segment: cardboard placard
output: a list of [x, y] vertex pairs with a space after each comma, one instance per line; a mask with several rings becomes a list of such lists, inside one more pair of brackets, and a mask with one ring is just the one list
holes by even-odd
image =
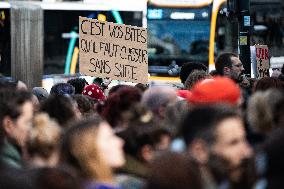
[[255, 45], [256, 51], [256, 55], [257, 73], [257, 78], [268, 77], [269, 77], [269, 67], [270, 69], [269, 60], [269, 56], [268, 49], [267, 45]]
[[120, 80], [146, 84], [148, 81], [148, 65], [147, 42], [147, 29], [145, 28], [107, 22], [102, 22], [95, 19], [91, 19], [83, 17], [79, 17], [79, 49], [80, 47], [79, 58], [80, 63], [79, 68], [81, 73], [86, 75], [106, 78], [106, 77], [117, 80]]

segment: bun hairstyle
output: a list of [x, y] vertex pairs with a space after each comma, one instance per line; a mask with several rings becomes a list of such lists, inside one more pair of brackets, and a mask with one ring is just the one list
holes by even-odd
[[29, 154], [33, 157], [34, 156], [39, 156], [46, 159], [50, 157], [54, 151], [55, 151], [60, 148], [59, 147], [60, 138], [62, 133], [62, 131], [57, 122], [52, 119], [45, 113], [41, 113], [37, 115], [36, 115], [33, 122], [33, 127], [30, 131], [28, 138], [27, 145]]

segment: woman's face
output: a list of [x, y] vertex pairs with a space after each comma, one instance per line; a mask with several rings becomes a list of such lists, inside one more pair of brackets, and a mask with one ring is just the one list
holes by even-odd
[[124, 144], [123, 140], [115, 135], [112, 130], [109, 124], [105, 122], [102, 122], [99, 127], [98, 129], [97, 138], [97, 146], [98, 152], [103, 161], [108, 165], [113, 168], [121, 167], [125, 162], [125, 160], [123, 150], [123, 144]]

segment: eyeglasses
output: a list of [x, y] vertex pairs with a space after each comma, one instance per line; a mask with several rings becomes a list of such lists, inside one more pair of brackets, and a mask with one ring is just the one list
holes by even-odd
[[241, 63], [237, 64], [233, 64], [233, 66], [238, 67], [243, 67], [243, 64]]

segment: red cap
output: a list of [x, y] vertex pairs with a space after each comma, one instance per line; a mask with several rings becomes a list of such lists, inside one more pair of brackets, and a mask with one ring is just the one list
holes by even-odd
[[232, 80], [228, 78], [224, 77], [216, 77], [212, 79], [206, 79], [199, 82], [192, 88], [191, 93], [188, 94], [187, 98], [188, 102], [195, 104], [217, 103], [228, 103], [232, 105], [237, 105], [238, 101], [240, 97], [241, 93], [239, 86]]
[[92, 85], [85, 86], [84, 90], [83, 90], [82, 94], [91, 98], [92, 99], [96, 100], [101, 101], [105, 100], [105, 96], [103, 92], [99, 86], [95, 84], [90, 84]]
[[187, 99], [187, 97], [191, 92], [188, 90], [178, 90], [176, 91], [177, 95], [178, 96], [185, 99], [186, 97]]

